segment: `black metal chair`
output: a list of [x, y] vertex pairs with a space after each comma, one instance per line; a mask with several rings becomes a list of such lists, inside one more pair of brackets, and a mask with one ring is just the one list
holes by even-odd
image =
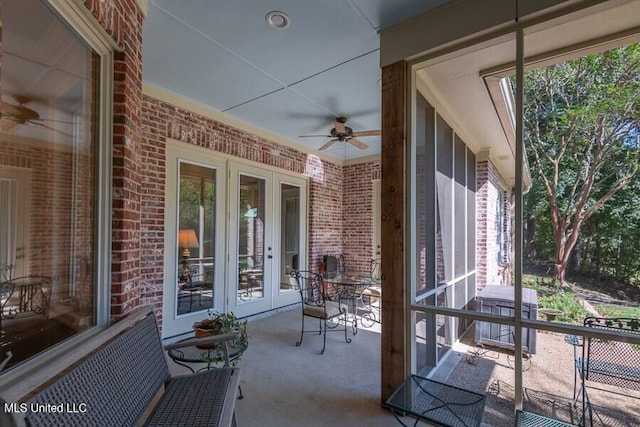
[[[296, 342], [296, 346], [301, 346], [305, 333], [316, 333], [323, 336], [323, 346], [320, 353], [323, 354], [326, 346], [326, 341], [327, 323], [334, 321], [344, 325], [344, 336], [347, 343], [352, 342], [347, 333], [347, 326], [346, 317], [348, 313], [348, 306], [338, 301], [331, 301], [326, 297], [324, 283], [321, 275], [310, 271], [299, 271], [293, 270], [291, 273], [291, 280], [300, 292], [301, 298], [302, 323], [300, 340]], [[305, 317], [317, 318], [319, 322], [319, 329], [305, 330]], [[342, 328], [328, 329], [336, 332], [342, 330]]]
[[381, 319], [382, 287], [381, 289], [381, 271], [379, 258], [370, 260], [370, 283], [364, 287], [359, 287], [356, 289], [357, 299], [357, 305], [362, 325], [367, 328], [371, 327], [376, 323], [380, 323]]
[[332, 278], [338, 275], [347, 273], [347, 268], [344, 255], [340, 254], [336, 254], [332, 255], [326, 254], [328, 255], [323, 255], [322, 261], [323, 267], [321, 272], [325, 277]]
[[[574, 346], [575, 371], [574, 376], [574, 405], [578, 410], [581, 402], [581, 425], [585, 426], [587, 421], [593, 426], [594, 411], [587, 390], [590, 388], [624, 395], [628, 397], [635, 397], [630, 394], [623, 392], [624, 389], [640, 391], [640, 349], [626, 342], [587, 337], [585, 338], [567, 334], [565, 341]], [[609, 331], [629, 332], [635, 334], [640, 334], [640, 319], [628, 318], [611, 318], [585, 317], [583, 326]], [[616, 387], [610, 390], [597, 386], [601, 384]]]
[[182, 314], [205, 309], [211, 307], [213, 303], [213, 296], [214, 274], [213, 269], [206, 268], [201, 270], [198, 266], [187, 266], [186, 261], [183, 261], [179, 270], [178, 276], [179, 282], [179, 298], [183, 298], [188, 301], [188, 309], [185, 301], [178, 310], [178, 314]]

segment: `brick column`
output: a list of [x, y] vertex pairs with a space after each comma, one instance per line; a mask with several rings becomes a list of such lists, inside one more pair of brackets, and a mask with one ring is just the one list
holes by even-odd
[[140, 110], [142, 103], [142, 29], [144, 15], [136, 0], [124, 0], [117, 2], [108, 2], [97, 0], [84, 0], [85, 5], [121, 48], [114, 56], [114, 94], [102, 94], [102, 96], [113, 96], [113, 137], [112, 202], [113, 206], [112, 219], [112, 259], [111, 310], [112, 320], [117, 320], [140, 304], [140, 264], [141, 178], [140, 171], [141, 129]]

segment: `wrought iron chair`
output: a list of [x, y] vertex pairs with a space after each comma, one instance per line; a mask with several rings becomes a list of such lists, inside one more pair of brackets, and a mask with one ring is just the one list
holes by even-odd
[[13, 277], [13, 273], [14, 265], [10, 264], [8, 265], [0, 265], [0, 283], [8, 281], [12, 279]]
[[361, 324], [368, 328], [381, 321], [381, 300], [382, 296], [380, 259], [372, 259], [370, 262], [370, 267], [369, 282], [367, 286], [356, 288], [357, 305], [360, 316]]
[[322, 273], [326, 275], [326, 277], [332, 278], [337, 275], [345, 273], [346, 269], [343, 255], [339, 254], [334, 255], [323, 255], [323, 269]]
[[[341, 302], [329, 300], [325, 294], [326, 290], [321, 275], [310, 271], [300, 271], [292, 270], [291, 275], [292, 284], [299, 290], [301, 297], [302, 323], [300, 340], [296, 342], [296, 346], [301, 346], [305, 333], [315, 333], [323, 336], [323, 346], [320, 352], [323, 355], [326, 345], [326, 334], [328, 330], [333, 331], [341, 331], [343, 328], [327, 329], [327, 323], [333, 321], [337, 321], [344, 326], [344, 335], [346, 343], [350, 343], [351, 341], [347, 334], [347, 326], [346, 317], [348, 313], [348, 306]], [[305, 330], [305, 317], [309, 317], [318, 319], [319, 325], [319, 329]]]
[[[211, 300], [213, 296], [214, 274], [213, 269], [201, 269], [196, 266], [187, 266], [184, 261], [178, 275], [180, 284], [179, 289], [179, 295], [189, 300], [187, 312], [191, 312], [193, 309], [200, 310], [211, 306]], [[203, 305], [203, 296], [208, 298]], [[186, 311], [186, 304], [182, 309]], [[183, 315], [183, 312], [178, 313]]]
[[[577, 409], [581, 402], [581, 425], [586, 425], [587, 417], [592, 426], [594, 412], [587, 392], [589, 388], [621, 394], [630, 397], [634, 396], [616, 391], [602, 388], [596, 384], [602, 384], [636, 391], [640, 391], [640, 349], [633, 345], [619, 341], [612, 341], [589, 337], [584, 338], [573, 335], [566, 335], [565, 341], [574, 346], [575, 371], [574, 376], [574, 405]], [[611, 331], [621, 331], [640, 334], [640, 319], [624, 318], [609, 318], [587, 317], [584, 321], [584, 326]]]

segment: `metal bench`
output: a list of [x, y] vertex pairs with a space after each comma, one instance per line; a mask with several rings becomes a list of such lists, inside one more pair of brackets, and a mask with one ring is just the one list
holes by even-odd
[[[6, 400], [4, 416], [11, 416], [10, 421], [0, 419], [0, 425], [59, 426], [171, 426], [176, 425], [227, 426], [236, 425], [234, 412], [239, 382], [238, 368], [224, 367], [189, 375], [171, 377], [151, 306], [136, 310], [121, 321], [101, 332], [93, 339], [94, 343], [103, 341], [99, 346], [79, 346], [80, 351], [89, 350], [77, 361], [73, 351], [69, 353], [69, 366], [61, 372], [56, 365], [56, 372], [42, 372], [32, 371], [28, 374], [37, 376], [36, 385], [44, 381], [47, 385], [18, 399], [21, 390], [2, 389], [2, 400]], [[225, 350], [227, 340], [237, 339], [238, 334], [227, 334], [199, 339], [201, 344], [222, 343]], [[192, 345], [192, 341], [185, 341], [185, 345]], [[46, 366], [40, 370], [50, 370]]]
[[[624, 389], [640, 391], [640, 347], [624, 342], [587, 337], [582, 339], [572, 335], [567, 335], [564, 340], [574, 346], [575, 371], [574, 376], [574, 403], [577, 409], [580, 400], [582, 408], [582, 424], [585, 425], [587, 413], [590, 423], [593, 424], [593, 409], [587, 392], [589, 388], [621, 394], [630, 397], [637, 397], [624, 392]], [[584, 326], [609, 331], [621, 331], [640, 334], [640, 319], [587, 317], [584, 321]], [[604, 389], [595, 384], [602, 384], [617, 387], [616, 389]]]

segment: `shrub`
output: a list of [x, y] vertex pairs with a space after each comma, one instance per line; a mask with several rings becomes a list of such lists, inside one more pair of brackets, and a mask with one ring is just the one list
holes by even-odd
[[562, 311], [562, 315], [558, 316], [555, 320], [562, 323], [569, 323], [582, 324], [583, 320], [586, 315], [586, 312], [583, 307], [579, 305], [573, 292], [558, 292], [547, 296], [540, 296], [538, 300], [538, 306], [541, 307], [554, 309]]

